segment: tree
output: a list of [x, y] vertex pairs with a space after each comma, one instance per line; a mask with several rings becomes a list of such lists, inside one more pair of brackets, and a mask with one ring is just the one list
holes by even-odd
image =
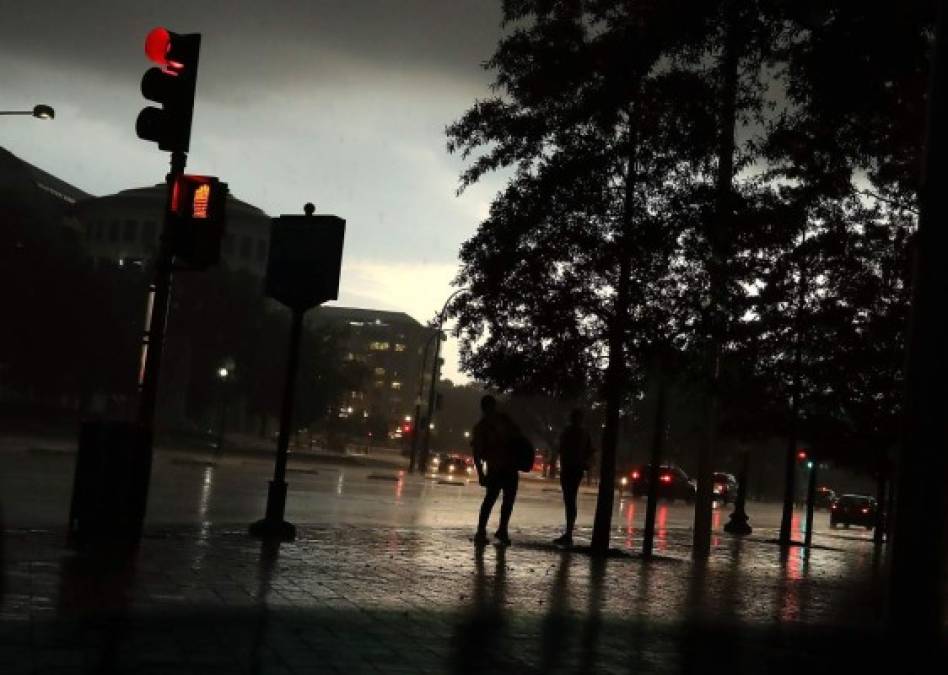
[[[512, 28], [486, 66], [496, 71], [496, 96], [477, 103], [448, 130], [448, 148], [467, 158], [483, 150], [461, 177], [461, 190], [490, 171], [509, 167], [514, 173], [475, 236], [463, 245], [458, 283], [471, 289], [452, 303], [462, 341], [462, 364], [476, 377], [504, 391], [572, 398], [598, 388], [604, 411], [600, 489], [593, 535], [593, 551], [604, 554], [608, 545], [620, 418], [642, 381], [631, 354], [663, 331], [669, 303], [659, 299], [672, 290], [671, 261], [687, 217], [679, 218], [689, 207], [675, 198], [711, 150], [705, 80], [694, 73], [668, 68], [655, 69], [666, 36], [675, 35], [682, 19], [673, 6], [640, 3], [525, 2], [505, 2], [505, 23]], [[669, 101], [695, 101], [694, 105], [670, 106]]]

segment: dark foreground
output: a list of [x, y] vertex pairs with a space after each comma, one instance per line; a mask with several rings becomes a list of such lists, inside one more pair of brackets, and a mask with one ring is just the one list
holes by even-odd
[[131, 562], [100, 556], [79, 556], [63, 547], [63, 533], [49, 530], [7, 530], [5, 540], [6, 573], [0, 623], [0, 672], [7, 674], [105, 672], [138, 673], [640, 673], [905, 672], [897, 650], [887, 647], [881, 632], [881, 553], [873, 547], [794, 549], [784, 557], [764, 534], [743, 542], [725, 537], [706, 566], [696, 566], [687, 559], [688, 530], [670, 530], [668, 554], [648, 562], [624, 553], [596, 562], [582, 551], [562, 552], [545, 543], [554, 531], [519, 537], [511, 548], [473, 548], [468, 531], [402, 528], [302, 527], [298, 542], [267, 548], [237, 529], [181, 527], [151, 532]]

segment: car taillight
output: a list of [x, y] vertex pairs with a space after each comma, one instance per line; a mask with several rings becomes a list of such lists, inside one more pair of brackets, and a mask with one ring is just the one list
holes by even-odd
[[660, 478], [660, 481], [665, 483], [669, 483], [673, 480], [671, 476], [667, 474], [663, 474]]
[[633, 471], [631, 474], [632, 480], [636, 480], [638, 479], [640, 475], [638, 471]]
[[837, 505], [836, 504], [832, 504], [834, 505], [831, 505], [831, 510], [835, 510], [837, 509]]
[[863, 508], [862, 511], [863, 514], [867, 514], [869, 513], [869, 509], [867, 508]]

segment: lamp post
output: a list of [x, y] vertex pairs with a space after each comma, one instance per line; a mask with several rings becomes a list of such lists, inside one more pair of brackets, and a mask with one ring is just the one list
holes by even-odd
[[440, 333], [433, 333], [426, 341], [422, 357], [418, 383], [418, 391], [415, 402], [414, 417], [412, 427], [412, 431], [409, 472], [413, 473], [415, 470], [418, 447], [418, 436], [420, 428], [419, 426], [422, 422], [421, 411], [421, 407], [423, 399], [424, 383], [424, 374], [427, 362], [428, 354], [432, 340]]
[[468, 289], [461, 287], [450, 294], [446, 300], [438, 316], [437, 336], [434, 357], [432, 367], [432, 376], [428, 404], [424, 440], [419, 465], [420, 471], [425, 472], [429, 453], [430, 432], [433, 427], [434, 411], [437, 383], [440, 371], [440, 349], [443, 333], [443, 324], [447, 307], [456, 296]]
[[46, 120], [55, 118], [55, 111], [51, 106], [44, 104], [36, 104], [32, 110], [14, 111], [0, 111], [0, 115], [27, 115]]
[[221, 405], [217, 444], [215, 454], [219, 457], [222, 452], [226, 420], [227, 408], [227, 390], [226, 392], [227, 381], [231, 372], [225, 365], [218, 369], [217, 374], [220, 380], [220, 385], [221, 391], [220, 395], [221, 399]]

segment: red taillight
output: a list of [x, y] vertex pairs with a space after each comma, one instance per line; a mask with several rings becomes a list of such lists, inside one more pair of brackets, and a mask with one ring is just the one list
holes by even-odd
[[835, 510], [837, 509], [837, 505], [833, 504], [832, 506], [831, 504], [831, 510]]
[[640, 475], [638, 471], [633, 471], [631, 474], [631, 478], [634, 480], [636, 480], [638, 479]]
[[867, 514], [869, 513], [869, 509], [868, 508], [864, 508], [861, 510], [863, 514]]
[[669, 483], [673, 480], [672, 479], [671, 475], [665, 474], [664, 474], [660, 476], [660, 481], [665, 483]]

